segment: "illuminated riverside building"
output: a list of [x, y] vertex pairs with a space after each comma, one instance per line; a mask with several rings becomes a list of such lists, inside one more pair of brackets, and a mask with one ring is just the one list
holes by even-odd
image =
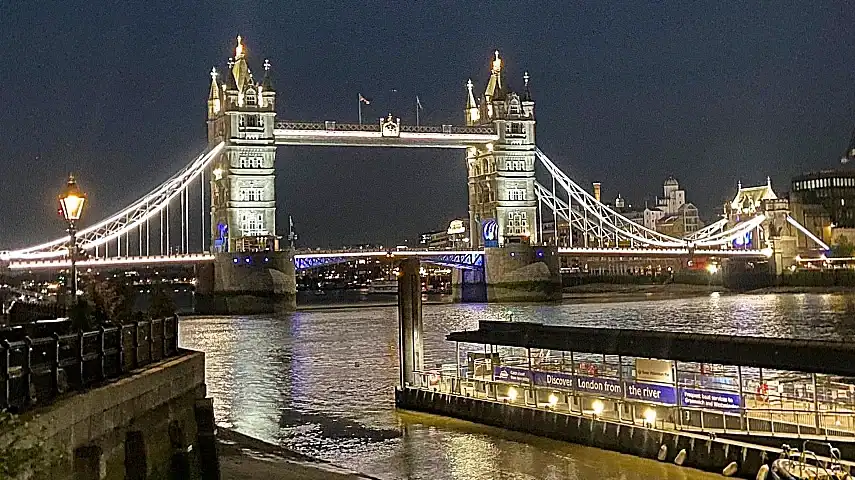
[[850, 243], [855, 243], [855, 169], [842, 168], [808, 173], [794, 177], [791, 182], [790, 199], [794, 217], [813, 233], [828, 243], [837, 243], [843, 237], [847, 237]]

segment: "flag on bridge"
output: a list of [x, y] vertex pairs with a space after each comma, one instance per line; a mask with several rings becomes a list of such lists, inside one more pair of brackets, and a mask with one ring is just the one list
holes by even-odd
[[357, 96], [359, 96], [359, 101], [365, 103], [366, 105], [370, 104], [370, 101], [361, 95], [361, 93]]

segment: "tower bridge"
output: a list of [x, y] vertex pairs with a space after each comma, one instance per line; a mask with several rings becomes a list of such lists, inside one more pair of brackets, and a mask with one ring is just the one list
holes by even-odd
[[[785, 259], [775, 253], [776, 239], [787, 232], [779, 228], [784, 210], [756, 208], [735, 214], [685, 238], [671, 237], [634, 222], [600, 202], [566, 175], [535, 143], [536, 112], [528, 73], [524, 74], [520, 90], [509, 89], [499, 51], [494, 53], [484, 93], [477, 93], [471, 79], [466, 83], [462, 125], [406, 125], [391, 114], [368, 123], [277, 121], [277, 95], [269, 61], [264, 60], [262, 81], [255, 80], [244, 41], [238, 37], [234, 55], [222, 75], [214, 67], [207, 99], [207, 149], [169, 179], [121, 211], [78, 232], [78, 246], [89, 255], [81, 262], [92, 267], [143, 264], [198, 263], [200, 273], [199, 292], [213, 311], [263, 311], [293, 305], [296, 289], [294, 270], [359, 256], [386, 255], [390, 252], [311, 253], [295, 255], [292, 246], [281, 244], [277, 219], [275, 183], [277, 147], [297, 145], [460, 149], [466, 162], [471, 246], [466, 252], [392, 252], [391, 256], [413, 256], [457, 266], [457, 285], [478, 285], [470, 299], [495, 301], [512, 300], [543, 300], [560, 294], [558, 255], [685, 257], [702, 256]], [[0, 262], [13, 269], [62, 268], [68, 262], [69, 238], [65, 237], [39, 245], [0, 253]], [[543, 244], [543, 220], [566, 223], [569, 235], [565, 247]], [[199, 212], [190, 212], [191, 196], [201, 199]], [[537, 182], [537, 172], [550, 181], [545, 185]]]

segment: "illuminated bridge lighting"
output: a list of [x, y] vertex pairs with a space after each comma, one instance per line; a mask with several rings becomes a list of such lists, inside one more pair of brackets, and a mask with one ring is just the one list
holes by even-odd
[[[132, 265], [151, 265], [196, 263], [214, 261], [214, 255], [207, 253], [196, 254], [125, 257], [120, 257], [85, 259], [77, 262], [78, 267], [102, 267]], [[70, 259], [64, 259], [20, 261], [12, 261], [9, 265], [9, 270], [23, 270], [56, 269], [70, 268]]]
[[568, 255], [589, 255], [622, 256], [630, 257], [635, 256], [657, 256], [661, 257], [684, 256], [692, 255], [697, 256], [734, 257], [746, 257], [767, 258], [772, 256], [772, 249], [753, 250], [721, 249], [695, 249], [690, 251], [688, 248], [577, 248], [558, 248], [559, 254]]

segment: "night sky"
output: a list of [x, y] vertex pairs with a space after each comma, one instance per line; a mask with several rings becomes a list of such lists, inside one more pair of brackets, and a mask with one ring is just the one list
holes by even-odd
[[[172, 1], [122, 2], [28, 2], [9, 0], [0, 4], [0, 101], [0, 250], [57, 238], [63, 231], [54, 203], [69, 170], [76, 172], [91, 201], [86, 216], [91, 223], [135, 200], [190, 161], [205, 147], [205, 110], [211, 67], [224, 68], [238, 34], [244, 37], [258, 79], [264, 57], [272, 61], [279, 119], [356, 122], [358, 92], [373, 100], [362, 112], [368, 122], [390, 112], [413, 124], [415, 96], [423, 103], [422, 123], [462, 123], [466, 81], [470, 76], [483, 93], [492, 51], [498, 47], [506, 62], [506, 81], [520, 89], [524, 70], [529, 70], [536, 105], [538, 146], [582, 185], [601, 180], [606, 200], [620, 194], [635, 205], [660, 192], [664, 177], [675, 175], [708, 219], [735, 190], [736, 183], [762, 183], [769, 174], [778, 193], [785, 192], [792, 174], [837, 166], [855, 125], [855, 9], [847, 2], [735, 2], [726, 8], [714, 2], [375, 2], [187, 2], [192, 6], [174, 6]], [[303, 245], [321, 246], [370, 241], [394, 241], [446, 225], [450, 219], [467, 215], [465, 162], [460, 150], [279, 148], [277, 156], [279, 233], [287, 233], [287, 214], [292, 214]]]

